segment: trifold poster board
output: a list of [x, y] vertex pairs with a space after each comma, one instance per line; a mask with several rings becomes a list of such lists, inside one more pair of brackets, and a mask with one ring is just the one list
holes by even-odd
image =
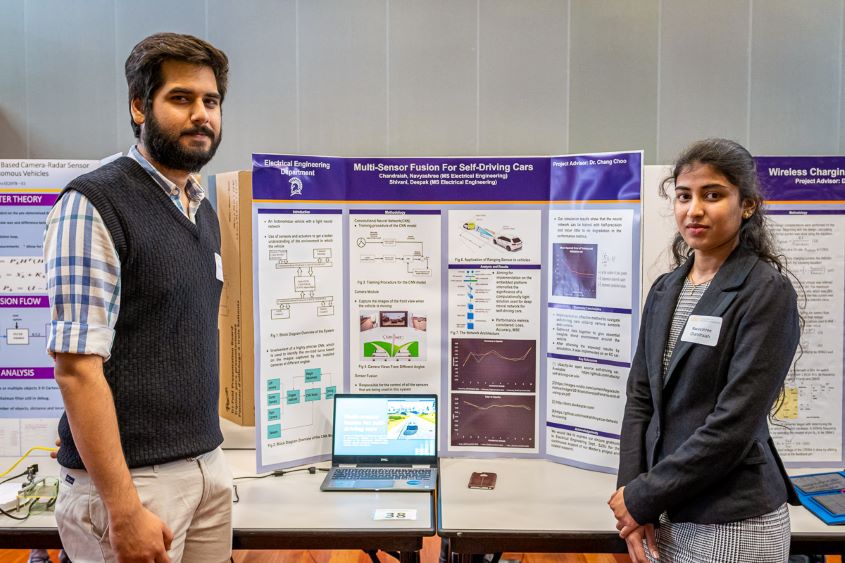
[[52, 446], [56, 437], [58, 419], [63, 411], [62, 398], [53, 377], [53, 361], [46, 351], [51, 319], [42, 253], [46, 219], [61, 190], [70, 180], [99, 166], [99, 160], [48, 160], [0, 159], [0, 456], [19, 457], [33, 446]]
[[255, 424], [254, 409], [254, 398], [253, 357], [254, 341], [252, 309], [253, 296], [251, 188], [252, 175], [249, 171], [221, 173], [209, 179], [209, 190], [216, 190], [221, 239], [221, 252], [224, 282], [219, 309], [219, 357], [220, 378], [219, 415], [240, 425], [250, 426]]
[[[785, 257], [798, 297], [800, 311], [804, 324], [799, 348], [792, 369], [786, 378], [784, 402], [768, 426], [781, 456], [787, 465], [794, 467], [841, 467], [843, 462], [843, 403], [845, 392], [843, 386], [845, 334], [845, 156], [775, 157], [756, 157], [758, 175], [764, 192], [768, 224], [779, 252]], [[666, 251], [676, 231], [670, 201], [657, 197], [660, 182], [671, 174], [671, 167], [646, 165], [644, 174], [643, 219], [643, 256], [644, 296], [655, 277], [669, 269], [670, 256]]]
[[758, 174], [766, 194], [770, 221], [777, 244], [788, 260], [788, 267], [794, 275], [804, 326], [795, 364], [785, 383], [785, 400], [778, 413], [778, 423], [769, 426], [784, 461], [794, 466], [842, 467], [843, 459], [843, 378], [845, 335], [845, 157], [757, 157]]
[[[448, 158], [346, 158], [253, 154], [252, 203], [255, 342], [255, 403], [258, 470], [262, 471], [326, 458], [330, 452], [332, 401], [335, 392], [440, 394], [441, 455], [544, 457], [611, 472], [616, 465], [625, 384], [639, 320], [641, 152], [546, 157]], [[346, 433], [354, 439], [373, 440], [389, 432], [390, 413], [364, 413]]]

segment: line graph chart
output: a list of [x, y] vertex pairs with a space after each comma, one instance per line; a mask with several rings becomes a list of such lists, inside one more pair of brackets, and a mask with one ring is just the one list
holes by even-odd
[[528, 392], [534, 392], [536, 388], [536, 354], [537, 342], [533, 340], [518, 340], [463, 338], [453, 338], [451, 348], [451, 377], [453, 390]]
[[533, 448], [535, 441], [535, 395], [499, 395], [452, 393], [451, 430], [451, 442], [453, 446], [480, 446]]
[[553, 244], [553, 294], [557, 296], [588, 298], [596, 298], [597, 262], [597, 244]]

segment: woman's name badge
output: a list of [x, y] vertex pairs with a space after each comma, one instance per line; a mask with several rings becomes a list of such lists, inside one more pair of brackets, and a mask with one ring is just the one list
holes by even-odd
[[719, 317], [696, 315], [691, 315], [688, 320], [684, 331], [681, 337], [682, 341], [712, 346], [717, 344], [723, 319]]

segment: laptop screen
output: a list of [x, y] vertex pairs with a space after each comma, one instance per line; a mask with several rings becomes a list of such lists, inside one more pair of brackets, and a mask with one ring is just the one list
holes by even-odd
[[395, 459], [400, 458], [432, 458], [436, 456], [437, 446], [436, 409], [437, 401], [434, 395], [419, 396], [407, 395], [352, 395], [340, 394], [335, 396], [334, 415], [333, 456], [362, 458], [375, 457]]

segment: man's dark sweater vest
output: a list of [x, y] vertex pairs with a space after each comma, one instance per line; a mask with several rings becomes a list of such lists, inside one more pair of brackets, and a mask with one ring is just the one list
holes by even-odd
[[[222, 282], [216, 278], [215, 253], [220, 253], [220, 236], [217, 218], [209, 202], [204, 200], [196, 212], [196, 226], [178, 209], [164, 191], [136, 161], [124, 157], [72, 181], [64, 191], [75, 190], [88, 198], [100, 214], [114, 241], [121, 264], [120, 288], [121, 300], [110, 359], [104, 363], [105, 376], [113, 394], [123, 452], [130, 468], [162, 463], [195, 456], [212, 450], [222, 443], [218, 414], [218, 347], [217, 318]], [[66, 468], [85, 468], [73, 440], [65, 413], [59, 423], [59, 434], [62, 441], [57, 460]]]

